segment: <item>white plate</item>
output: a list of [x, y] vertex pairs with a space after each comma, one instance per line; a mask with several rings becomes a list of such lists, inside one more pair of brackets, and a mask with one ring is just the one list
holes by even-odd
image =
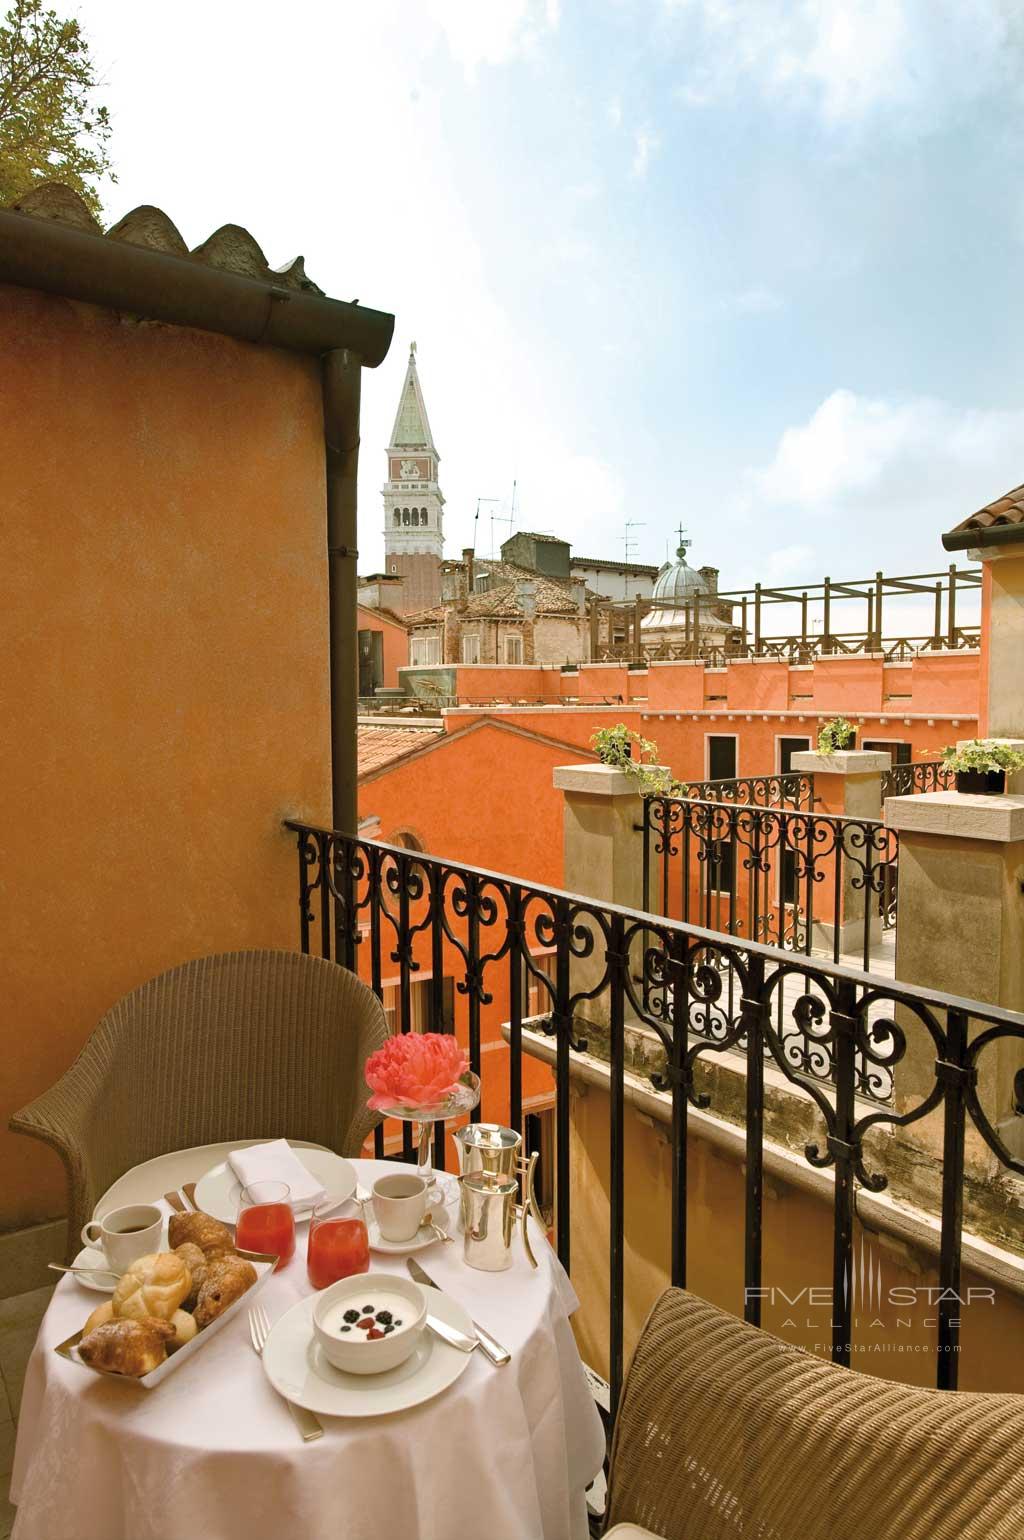
[[[227, 1161], [223, 1161], [206, 1171], [196, 1184], [195, 1199], [197, 1208], [227, 1224], [235, 1225], [241, 1185]], [[356, 1188], [356, 1172], [349, 1161], [331, 1152], [294, 1145], [293, 1150], [313, 1177], [323, 1185], [330, 1199], [338, 1201], [351, 1197]], [[302, 1218], [310, 1213], [309, 1205], [295, 1207], [296, 1218]]]
[[100, 1248], [85, 1247], [76, 1256], [72, 1265], [77, 1268], [94, 1266], [99, 1269], [98, 1275], [84, 1273], [72, 1275], [76, 1283], [87, 1289], [111, 1295], [116, 1287], [116, 1278], [110, 1274], [103, 1271], [108, 1265], [105, 1255]]
[[[421, 1229], [412, 1239], [403, 1241], [391, 1241], [382, 1236], [372, 1210], [372, 1203], [367, 1203], [365, 1207], [369, 1245], [371, 1250], [382, 1253], [403, 1254], [419, 1251], [439, 1243], [439, 1238], [429, 1229]], [[436, 1224], [447, 1233], [452, 1232], [454, 1216], [451, 1211], [437, 1204], [429, 1211]]]
[[[374, 1417], [409, 1409], [435, 1396], [459, 1379], [472, 1356], [446, 1344], [425, 1327], [414, 1353], [397, 1368], [374, 1375], [351, 1375], [330, 1365], [313, 1337], [312, 1323], [315, 1296], [299, 1302], [276, 1322], [268, 1337], [261, 1360], [271, 1384], [283, 1397], [323, 1416]], [[458, 1303], [438, 1290], [430, 1289], [428, 1302], [430, 1313], [468, 1335], [475, 1335], [470, 1318]], [[374, 1271], [367, 1275], [369, 1289], [388, 1275]]]
[[[269, 1141], [275, 1135], [270, 1134], [260, 1139], [238, 1139], [168, 1152], [135, 1166], [118, 1178], [96, 1203], [92, 1217], [99, 1218], [116, 1208], [133, 1204], [153, 1202], [166, 1192], [180, 1188], [184, 1182], [197, 1182], [216, 1162], [224, 1161], [233, 1150]], [[293, 1149], [324, 1149], [307, 1141], [290, 1140]]]

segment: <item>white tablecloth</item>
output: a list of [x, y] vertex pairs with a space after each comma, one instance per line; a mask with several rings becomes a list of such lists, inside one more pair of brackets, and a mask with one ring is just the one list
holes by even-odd
[[[564, 1271], [547, 1244], [535, 1245], [541, 1267], [531, 1270], [516, 1238], [512, 1269], [487, 1275], [465, 1267], [460, 1236], [454, 1245], [435, 1245], [418, 1255], [428, 1271], [513, 1353], [511, 1364], [497, 1369], [477, 1349], [460, 1379], [432, 1401], [389, 1418], [324, 1419], [324, 1438], [303, 1445], [287, 1408], [271, 1387], [250, 1345], [244, 1311], [177, 1372], [151, 1390], [107, 1381], [58, 1357], [52, 1348], [78, 1328], [101, 1297], [66, 1278], [58, 1285], [39, 1334], [24, 1385], [11, 1495], [19, 1510], [11, 1540], [330, 1540], [578, 1540], [587, 1534], [584, 1489], [600, 1468], [605, 1441], [567, 1318], [579, 1304]], [[294, 1259], [260, 1293], [272, 1321], [310, 1291], [305, 1272], [306, 1227], [302, 1224]], [[387, 1166], [383, 1162], [357, 1161], [360, 1184], [368, 1187]], [[371, 1254], [371, 1270], [404, 1271], [404, 1257]]]

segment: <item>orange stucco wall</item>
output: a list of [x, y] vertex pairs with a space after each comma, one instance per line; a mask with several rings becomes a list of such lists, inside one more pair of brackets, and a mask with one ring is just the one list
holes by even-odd
[[398, 670], [407, 666], [409, 662], [409, 636], [404, 626], [383, 616], [379, 612], [360, 605], [357, 609], [357, 629], [378, 631], [382, 634], [383, 672], [383, 686], [387, 688], [399, 688], [400, 682]]
[[[0, 773], [6, 811], [2, 886], [0, 1122], [60, 1076], [109, 1004], [145, 979], [189, 957], [236, 946], [296, 946], [293, 843], [279, 825], [287, 813], [325, 820], [330, 800], [322, 417], [316, 363], [209, 334], [138, 321], [25, 290], [0, 285], [0, 431], [5, 547], [0, 584], [3, 714], [8, 733]], [[56, 1215], [63, 1210], [63, 1176], [55, 1154], [2, 1128], [0, 1227]]]

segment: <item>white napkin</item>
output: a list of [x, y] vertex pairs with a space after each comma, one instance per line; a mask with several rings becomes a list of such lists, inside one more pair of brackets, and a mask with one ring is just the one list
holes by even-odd
[[288, 1183], [293, 1208], [313, 1207], [327, 1195], [325, 1189], [308, 1170], [284, 1138], [232, 1152], [228, 1158], [229, 1165], [243, 1187], [259, 1181], [275, 1181]]

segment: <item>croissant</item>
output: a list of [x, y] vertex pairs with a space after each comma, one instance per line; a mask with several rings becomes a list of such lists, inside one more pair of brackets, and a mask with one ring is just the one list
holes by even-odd
[[200, 1330], [220, 1315], [257, 1281], [257, 1272], [250, 1262], [234, 1254], [210, 1262], [193, 1317]]
[[208, 1257], [235, 1251], [233, 1235], [228, 1227], [209, 1215], [196, 1212], [183, 1213], [170, 1216], [168, 1228], [169, 1244], [173, 1250], [186, 1242], [195, 1243]]
[[132, 1377], [142, 1377], [165, 1361], [167, 1354], [167, 1344], [175, 1335], [175, 1328], [167, 1321], [146, 1317], [139, 1320], [117, 1319], [96, 1327], [81, 1338], [78, 1347], [79, 1356], [87, 1364], [97, 1369]]
[[168, 1321], [191, 1290], [191, 1276], [185, 1261], [173, 1252], [149, 1254], [137, 1259], [117, 1283], [113, 1297], [113, 1311], [115, 1318], [141, 1319], [148, 1316]]
[[191, 1277], [191, 1286], [188, 1294], [183, 1302], [183, 1308], [190, 1311], [195, 1308], [200, 1288], [205, 1280], [208, 1264], [207, 1256], [195, 1243], [185, 1241], [175, 1248], [176, 1254], [182, 1258], [189, 1270]]

